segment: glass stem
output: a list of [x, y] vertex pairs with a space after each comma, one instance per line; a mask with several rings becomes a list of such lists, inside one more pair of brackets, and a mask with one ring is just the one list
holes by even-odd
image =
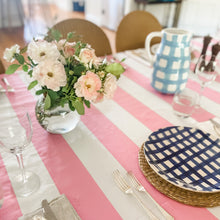
[[201, 98], [203, 94], [205, 86], [204, 84], [201, 84], [200, 92], [199, 97], [199, 102], [198, 103], [200, 107], [201, 105]]
[[23, 160], [23, 154], [22, 153], [18, 153], [17, 155], [16, 153], [16, 157], [18, 162], [22, 177], [23, 183], [27, 182], [26, 181], [25, 170]]

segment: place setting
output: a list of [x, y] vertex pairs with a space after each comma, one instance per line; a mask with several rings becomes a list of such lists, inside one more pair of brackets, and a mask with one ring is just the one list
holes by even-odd
[[[209, 107], [203, 100], [206, 86], [213, 84], [218, 74], [216, 70], [217, 59], [217, 55], [219, 51], [217, 44], [212, 47], [212, 54], [206, 53], [207, 45], [205, 45], [197, 61], [195, 69], [195, 75], [200, 85], [200, 90], [197, 92], [187, 87], [188, 81], [184, 86], [176, 83], [176, 91], [172, 92], [168, 89], [168, 75], [162, 78], [156, 68], [161, 69], [154, 65], [154, 73], [152, 85], [155, 89], [163, 93], [173, 93], [172, 108], [173, 114], [180, 119], [178, 126], [173, 126], [161, 128], [151, 133], [141, 147], [138, 154], [140, 168], [147, 180], [159, 191], [169, 197], [177, 201], [188, 205], [202, 207], [212, 207], [220, 205], [220, 177], [219, 173], [220, 165], [220, 128], [219, 124], [220, 120], [218, 117], [210, 117], [210, 113], [206, 112]], [[158, 59], [157, 66], [163, 65]], [[203, 111], [203, 115], [197, 116], [200, 111]], [[157, 58], [162, 59], [166, 51], [162, 55]], [[149, 43], [154, 34], [148, 38]], [[163, 85], [159, 86], [159, 80]]]

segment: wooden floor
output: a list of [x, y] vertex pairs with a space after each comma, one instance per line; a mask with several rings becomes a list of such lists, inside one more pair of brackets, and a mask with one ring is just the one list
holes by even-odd
[[[24, 25], [20, 27], [16, 27], [0, 28], [0, 58], [3, 62], [6, 69], [9, 65], [2, 57], [5, 49], [12, 46], [12, 45], [17, 44], [22, 47], [31, 41], [33, 37], [42, 36], [46, 34], [48, 27], [52, 27], [56, 23], [62, 20], [69, 18], [80, 18], [85, 19], [84, 13], [80, 12], [72, 12], [60, 10], [57, 6], [53, 5], [37, 4], [32, 5], [31, 13], [28, 9], [27, 5], [24, 5], [24, 10], [25, 18]], [[112, 47], [112, 51], [115, 52], [115, 32], [103, 27], [102, 27], [104, 31], [107, 35], [110, 41]]]

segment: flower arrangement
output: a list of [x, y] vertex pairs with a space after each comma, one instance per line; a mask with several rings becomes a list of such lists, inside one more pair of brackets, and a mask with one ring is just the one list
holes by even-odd
[[82, 116], [85, 112], [84, 106], [90, 107], [90, 101], [95, 103], [112, 98], [117, 87], [116, 83], [120, 76], [124, 71], [124, 69], [120, 62], [109, 63], [105, 58], [100, 58], [95, 55], [95, 50], [89, 45], [80, 41], [74, 42], [70, 42], [74, 35], [72, 32], [68, 34], [66, 39], [61, 39], [62, 35], [55, 31], [53, 31], [51, 36], [42, 40], [37, 40], [35, 39], [22, 49], [17, 44], [5, 50], [4, 57], [8, 62], [18, 61], [10, 65], [6, 71], [6, 74], [12, 74], [20, 67], [22, 67], [23, 71], [27, 72], [33, 80], [28, 87], [29, 90], [35, 87], [37, 84], [40, 85], [40, 89], [36, 91], [36, 95], [44, 95], [45, 110], [58, 106], [63, 106], [67, 103], [72, 111], [76, 111]]

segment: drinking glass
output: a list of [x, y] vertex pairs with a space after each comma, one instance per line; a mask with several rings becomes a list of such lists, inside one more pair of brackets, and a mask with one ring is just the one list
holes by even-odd
[[198, 102], [198, 94], [195, 92], [187, 88], [186, 88], [181, 91], [177, 91], [174, 96], [172, 104], [173, 109], [175, 114], [180, 117], [182, 118], [186, 118], [192, 115]]
[[10, 120], [3, 120], [0, 129], [0, 147], [4, 149], [6, 152], [10, 152], [16, 156], [17, 160], [20, 170], [12, 179], [12, 184], [15, 192], [17, 196], [21, 196], [24, 197], [28, 196], [34, 192], [39, 188], [40, 184], [39, 177], [34, 173], [30, 171], [26, 171], [24, 167], [23, 158], [23, 150], [30, 144], [32, 137], [32, 133], [33, 133], [31, 120], [29, 114], [25, 113], [20, 119], [20, 120], [12, 123]]
[[215, 79], [217, 75], [217, 73], [215, 70], [216, 64], [215, 58], [216, 60], [216, 58], [213, 54], [210, 58], [210, 56], [202, 55], [199, 59], [198, 63], [197, 63], [195, 72], [200, 82], [200, 88], [199, 103], [199, 107], [201, 103], [201, 98], [203, 94], [204, 89], [207, 85], [212, 83]]

